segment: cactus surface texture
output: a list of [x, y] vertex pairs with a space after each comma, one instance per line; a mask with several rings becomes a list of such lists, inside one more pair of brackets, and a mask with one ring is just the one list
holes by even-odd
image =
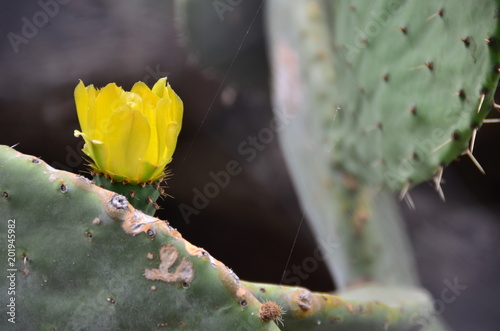
[[[339, 110], [323, 112], [323, 127], [328, 141], [334, 142], [331, 155], [332, 162], [366, 182], [398, 190], [409, 184], [414, 185], [438, 175], [441, 167], [450, 163], [468, 149], [472, 135], [492, 108], [492, 101], [499, 77], [499, 1], [482, 1], [478, 2], [386, 0], [362, 1], [336, 1], [331, 3], [331, 19], [330, 38], [333, 55], [329, 64], [334, 66], [335, 77], [329, 87], [332, 103]], [[319, 57], [318, 62], [328, 59]]]
[[[409, 288], [380, 290], [389, 293], [394, 292], [395, 297], [380, 300], [371, 294], [372, 288], [362, 288], [337, 295], [311, 292], [304, 288], [241, 282], [233, 271], [214, 258], [205, 250], [191, 244], [166, 222], [143, 213], [133, 208], [122, 195], [95, 186], [83, 177], [53, 169], [38, 158], [22, 154], [7, 146], [0, 146], [0, 179], [2, 228], [6, 228], [8, 220], [15, 220], [17, 237], [15, 243], [15, 263], [17, 318], [14, 328], [19, 330], [150, 329], [162, 328], [196, 330], [206, 329], [235, 330], [298, 330], [305, 328], [319, 330], [364, 330], [368, 327], [374, 330], [411, 330], [418, 322], [432, 317], [431, 300], [426, 292]], [[2, 303], [7, 299], [8, 281], [4, 276], [0, 282]], [[6, 260], [8, 254], [5, 239], [1, 237], [1, 257]], [[6, 325], [6, 316], [2, 316], [1, 324]]]

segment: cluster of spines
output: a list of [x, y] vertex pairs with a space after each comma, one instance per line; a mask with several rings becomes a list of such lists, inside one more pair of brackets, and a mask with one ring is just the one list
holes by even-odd
[[[485, 172], [473, 155], [475, 138], [482, 119], [489, 111], [491, 107], [486, 107], [485, 100], [489, 99], [491, 93], [489, 89], [483, 86], [478, 92], [477, 103], [477, 116], [472, 115], [470, 128], [458, 127], [452, 132], [449, 139], [438, 143], [432, 151], [426, 153], [435, 154], [449, 144], [455, 144], [454, 149], [460, 149], [465, 142], [466, 137], [471, 137], [468, 144], [462, 153], [470, 158], [480, 171]], [[400, 195], [412, 204], [408, 192], [410, 187], [416, 184], [411, 175], [403, 181], [398, 180], [392, 185], [378, 182], [380, 186], [388, 186], [394, 189], [399, 187]], [[444, 200], [444, 195], [440, 185], [444, 167], [451, 161], [447, 156], [440, 164], [432, 166], [433, 178], [438, 193]], [[439, 59], [430, 58], [419, 65], [408, 67], [408, 71], [426, 70], [431, 74], [435, 73], [436, 69], [440, 67]], [[346, 118], [345, 114], [350, 118], [349, 123], [355, 121], [356, 114], [355, 109], [360, 105], [348, 106], [340, 103], [338, 106], [340, 118]], [[387, 164], [383, 155], [369, 162], [360, 155], [357, 155], [357, 162], [366, 169], [366, 167], [379, 167]], [[498, 58], [498, 42], [496, 36], [484, 36], [483, 41], [489, 49], [493, 57]], [[383, 132], [385, 122], [380, 120], [368, 127], [359, 129], [359, 137], [377, 131]], [[422, 155], [417, 151], [411, 151], [407, 157], [402, 158], [402, 163], [422, 161], [428, 155]], [[380, 76], [380, 84], [390, 85], [392, 81], [391, 70], [382, 67]], [[443, 6], [425, 19], [428, 21], [437, 19], [446, 20], [447, 10]], [[470, 35], [466, 35], [459, 37], [455, 36], [458, 42], [463, 43], [464, 47], [469, 50], [476, 46]], [[411, 22], [407, 24], [402, 24], [397, 30], [406, 38], [411, 37], [414, 32]], [[474, 92], [467, 92], [465, 88], [461, 88], [454, 94], [463, 104], [468, 98], [468, 94], [473, 96]], [[355, 144], [360, 143], [353, 140], [343, 143], [340, 137], [340, 142], [336, 143], [337, 149], [333, 151], [332, 156], [340, 148], [350, 149]], [[408, 108], [408, 112], [415, 118], [419, 118], [419, 102], [413, 102]], [[370, 37], [364, 36], [358, 41], [367, 48], [371, 47]], [[489, 76], [488, 80], [498, 76], [499, 70], [499, 65], [495, 63], [492, 67], [492, 75]], [[342, 156], [342, 160], [334, 159], [334, 165], [343, 167], [346, 157]], [[359, 85], [356, 90], [361, 94], [366, 94], [366, 86]], [[351, 68], [355, 65], [351, 59], [346, 58], [344, 64]], [[356, 5], [350, 4], [348, 9], [355, 14], [358, 10]], [[335, 47], [339, 50], [347, 49], [342, 43]], [[487, 119], [484, 123], [491, 123]], [[336, 112], [333, 117], [338, 117]], [[491, 82], [487, 81], [488, 87]], [[350, 171], [349, 165], [346, 169]]]

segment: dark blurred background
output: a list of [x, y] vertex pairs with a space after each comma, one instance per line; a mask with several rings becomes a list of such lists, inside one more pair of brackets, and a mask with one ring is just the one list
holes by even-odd
[[[184, 102], [185, 109], [183, 127], [171, 169], [174, 175], [168, 182], [170, 197], [161, 202], [159, 217], [166, 219], [191, 242], [206, 249], [236, 272], [242, 278], [254, 281], [281, 283], [283, 273], [312, 256], [317, 245], [306, 223], [301, 228], [287, 268], [287, 262], [300, 221], [303, 216], [276, 139], [272, 140], [250, 163], [238, 151], [238, 146], [267, 126], [272, 118], [263, 19], [264, 9], [259, 1], [232, 1], [222, 9], [210, 1], [211, 12], [190, 10], [188, 14], [198, 15], [200, 24], [208, 21], [213, 27], [200, 36], [185, 36], [191, 27], [171, 1], [67, 1], [43, 0], [39, 2], [4, 1], [1, 5], [0, 82], [0, 144], [15, 145], [20, 152], [39, 156], [56, 168], [82, 173], [86, 168], [80, 152], [84, 141], [73, 137], [73, 129], [79, 129], [73, 98], [73, 90], [79, 79], [99, 87], [114, 81], [128, 90], [139, 79], [151, 86], [159, 78], [165, 76]], [[415, 252], [422, 283], [435, 297], [438, 310], [455, 330], [498, 330], [500, 325], [500, 287], [496, 282], [500, 277], [499, 210], [500, 125], [489, 124], [480, 129], [474, 154], [487, 172], [482, 176], [465, 156], [447, 168], [444, 174], [446, 203], [442, 203], [429, 182], [410, 191], [417, 208], [413, 213], [405, 205], [401, 206]], [[194, 191], [213, 181], [209, 173], [223, 171], [230, 160], [237, 160], [244, 169], [198, 213], [187, 217], [180, 212], [179, 204], [193, 205]], [[321, 265], [301, 280], [300, 285], [319, 291], [329, 291], [336, 288], [326, 268]], [[455, 282], [464, 287], [452, 302], [443, 303], [442, 291]], [[210, 58], [200, 57], [199, 47], [209, 52]]]

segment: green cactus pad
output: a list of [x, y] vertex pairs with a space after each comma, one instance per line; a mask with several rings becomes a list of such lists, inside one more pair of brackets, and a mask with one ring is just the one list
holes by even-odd
[[428, 305], [429, 295], [424, 291], [414, 289], [391, 287], [382, 287], [370, 285], [344, 292], [340, 295], [333, 295], [326, 293], [315, 293], [299, 287], [289, 287], [243, 282], [245, 286], [262, 302], [275, 302], [283, 313], [282, 317], [284, 329], [303, 330], [330, 330], [343, 331], [366, 330], [380, 330], [388, 331], [417, 330], [421, 327], [427, 326], [432, 318], [432, 310], [421, 309]]
[[383, 185], [395, 190], [430, 179], [437, 174], [441, 166], [449, 164], [468, 148], [473, 129], [478, 127], [491, 109], [493, 97], [499, 77], [499, 24], [498, 13], [499, 1], [482, 1], [478, 2], [385, 0], [359, 1], [337, 1], [332, 4], [332, 16], [331, 39], [334, 53], [335, 82], [331, 89], [338, 111], [324, 114], [324, 130], [328, 131], [327, 141], [333, 142], [332, 161], [367, 182]]
[[[398, 289], [384, 287], [375, 294], [367, 287], [354, 291], [365, 294], [353, 296], [353, 292], [337, 295], [311, 292], [303, 288], [241, 282], [233, 271], [215, 259], [205, 250], [191, 244], [165, 221], [149, 216], [133, 208], [123, 196], [91, 184], [87, 179], [62, 171], [55, 170], [36, 157], [21, 154], [6, 146], [0, 146], [0, 225], [4, 234], [10, 223], [15, 223], [15, 263], [8, 269], [15, 269], [15, 296], [6, 291], [11, 282], [5, 277], [0, 279], [0, 301], [7, 302], [14, 296], [16, 304], [15, 325], [8, 322], [9, 315], [2, 314], [0, 325], [22, 330], [64, 330], [68, 329], [123, 330], [175, 329], [200, 330], [278, 330], [278, 325], [287, 330], [328, 330], [334, 327], [340, 330], [366, 330], [367, 325], [375, 330], [412, 330], [423, 321], [432, 320], [432, 301], [426, 292], [415, 288], [403, 288], [395, 300], [390, 298]], [[6, 236], [0, 238], [0, 254], [2, 261], [7, 261], [9, 254]], [[278, 312], [269, 308], [281, 306], [284, 310]]]
[[[132, 207], [123, 196], [93, 185], [85, 178], [53, 169], [37, 158], [21, 154], [5, 146], [0, 146], [0, 217], [1, 233], [6, 233], [8, 220], [15, 221], [15, 244], [16, 262], [12, 269], [17, 269], [15, 275], [16, 325], [10, 324], [4, 312], [0, 318], [0, 326], [14, 326], [19, 330], [143, 330], [163, 328], [171, 329], [242, 330], [279, 330], [272, 321], [265, 322], [258, 315], [260, 304], [241, 284], [233, 272], [202, 249], [192, 245], [166, 222], [146, 215]], [[0, 281], [0, 301], [8, 303], [7, 278], [3, 276]], [[8, 256], [6, 236], [0, 236], [2, 267]]]

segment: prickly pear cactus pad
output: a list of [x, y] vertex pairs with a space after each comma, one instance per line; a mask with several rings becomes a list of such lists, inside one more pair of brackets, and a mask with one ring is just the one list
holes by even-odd
[[197, 330], [279, 330], [273, 321], [263, 321], [259, 316], [260, 302], [241, 285], [235, 274], [203, 249], [193, 246], [165, 222], [134, 209], [123, 196], [97, 187], [82, 177], [53, 169], [37, 158], [21, 154], [6, 146], [0, 146], [0, 190], [1, 260], [4, 267], [8, 256], [6, 231], [8, 219], [14, 223], [15, 241], [11, 249], [15, 254], [15, 263], [8, 269], [13, 269], [15, 294], [8, 294], [8, 280], [5, 276], [0, 279], [0, 302], [9, 302], [9, 297], [15, 298], [15, 324], [6, 320], [11, 317], [3, 312], [0, 318], [1, 329], [7, 326], [19, 330], [147, 330], [159, 328]]
[[365, 286], [347, 291], [337, 296], [324, 293], [315, 293], [299, 287], [285, 287], [266, 284], [250, 283], [244, 282], [246, 288], [250, 290], [261, 301], [274, 303], [283, 314], [284, 329], [305, 330], [332, 330], [341, 331], [364, 330], [420, 330], [433, 319], [432, 309], [421, 309], [428, 304], [429, 297], [425, 291], [414, 289], [391, 287]]
[[363, 180], [395, 190], [427, 180], [438, 174], [441, 166], [448, 164], [467, 150], [472, 136], [492, 107], [492, 101], [499, 77], [499, 13], [500, 1], [439, 1], [379, 0], [371, 1], [331, 1], [331, 41], [334, 57], [335, 81], [330, 92], [339, 111], [324, 113], [324, 129], [333, 146], [331, 153], [334, 163]]
[[191, 244], [166, 222], [143, 213], [133, 208], [124, 196], [95, 186], [83, 177], [51, 168], [38, 158], [22, 154], [6, 146], [0, 146], [0, 225], [4, 234], [7, 226], [15, 236], [11, 247], [6, 244], [6, 236], [0, 237], [0, 254], [2, 261], [8, 261], [11, 278], [2, 277], [0, 281], [0, 302], [10, 302], [14, 298], [13, 315], [2, 314], [0, 326], [21, 330], [136, 330], [162, 329], [213, 330], [279, 330], [278, 325], [287, 330], [330, 330], [334, 327], [339, 330], [413, 330], [423, 321], [433, 320], [432, 301], [425, 291], [410, 287], [398, 289], [384, 287], [374, 295], [369, 286], [339, 295], [311, 292], [304, 288], [252, 283], [240, 281], [233, 271], [215, 259], [205, 250]]

